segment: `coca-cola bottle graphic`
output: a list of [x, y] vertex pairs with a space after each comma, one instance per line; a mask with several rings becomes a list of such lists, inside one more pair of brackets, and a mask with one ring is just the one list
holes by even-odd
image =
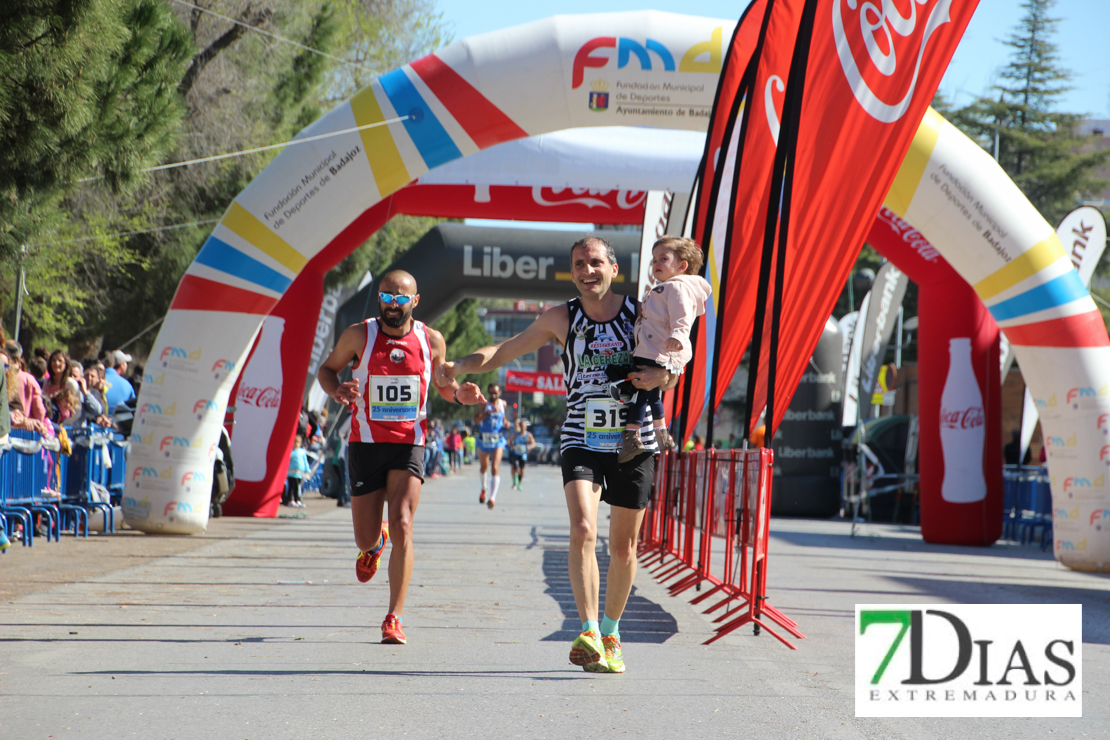
[[955, 503], [969, 503], [983, 500], [986, 495], [986, 483], [983, 471], [983, 453], [985, 437], [985, 418], [982, 396], [971, 362], [971, 338], [951, 338], [949, 344], [950, 361], [948, 373], [941, 399], [940, 435], [944, 464], [944, 476], [941, 492], [943, 500]]
[[283, 378], [281, 351], [281, 341], [284, 329], [285, 318], [269, 316], [264, 321], [256, 347], [241, 375], [237, 395], [234, 400], [236, 428], [232, 440], [232, 453], [235, 464], [235, 476], [239, 481], [262, 481], [267, 475], [267, 451], [279, 411]]

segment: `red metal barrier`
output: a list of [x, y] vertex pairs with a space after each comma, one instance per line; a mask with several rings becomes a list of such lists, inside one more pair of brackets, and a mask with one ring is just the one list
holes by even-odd
[[[762, 449], [666, 453], [658, 459], [653, 495], [642, 527], [639, 554], [643, 564], [661, 584], [670, 581], [669, 590], [672, 597], [708, 582], [710, 589], [690, 602], [697, 605], [714, 596], [723, 597], [704, 611], [708, 614], [732, 604], [717, 620], [716, 635], [703, 644], [709, 644], [750, 622], [757, 636], [763, 628], [793, 650], [795, 646], [768, 625], [769, 620], [796, 637], [804, 639], [795, 622], [769, 604], [766, 593], [773, 451]], [[714, 551], [718, 544], [722, 547], [715, 557]]]

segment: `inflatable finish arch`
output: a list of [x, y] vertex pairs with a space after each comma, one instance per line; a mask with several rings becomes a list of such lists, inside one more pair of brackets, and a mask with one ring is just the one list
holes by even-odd
[[[235, 201], [181, 283], [155, 345], [141, 394], [125, 503], [127, 522], [144, 531], [191, 533], [204, 529], [214, 439], [234, 380], [264, 318], [299, 275], [320, 277], [388, 218], [386, 197], [429, 169], [509, 139], [573, 127], [639, 125], [704, 131], [715, 88], [723, 44], [735, 23], [652, 12], [555, 18], [466, 40], [384, 76], [301, 133], [306, 137], [405, 117], [400, 121], [286, 149]], [[1072, 568], [1110, 570], [1110, 539], [1100, 526], [1110, 507], [1103, 470], [1110, 464], [1110, 445], [1104, 445], [1110, 383], [1106, 332], [1087, 292], [1069, 274], [1070, 266], [1051, 228], [983, 151], [933, 113], [925, 119], [887, 200], [887, 206], [918, 228], [975, 289], [1012, 340], [1044, 418], [1057, 512], [1057, 557]], [[323, 294], [319, 288], [305, 308], [315, 313]]]
[[1110, 343], [1103, 319], [1053, 229], [985, 151], [930, 108], [922, 122], [884, 203], [890, 210], [915, 226], [972, 287], [1010, 340], [1026, 382], [1038, 406], [1047, 449], [1054, 511], [1054, 544], [1057, 560], [1079, 570], [1110, 571], [1110, 497], [1107, 486], [1110, 458]]
[[155, 342], [140, 395], [123, 511], [130, 526], [146, 532], [195, 533], [206, 527], [213, 453], [233, 383], [266, 316], [298, 276], [307, 271], [323, 274], [385, 222], [384, 199], [430, 169], [505, 141], [568, 128], [625, 125], [704, 131], [712, 105], [724, 47], [736, 22], [652, 12], [557, 17], [464, 40], [385, 75], [300, 133], [306, 137], [377, 124], [381, 125], [287, 148], [235, 200], [183, 278]]

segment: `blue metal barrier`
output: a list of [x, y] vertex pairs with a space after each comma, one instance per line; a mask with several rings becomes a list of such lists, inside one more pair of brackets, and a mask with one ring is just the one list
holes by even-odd
[[[56, 541], [60, 539], [61, 523], [61, 513], [55, 502], [44, 498], [43, 492], [46, 482], [46, 458], [42, 453], [42, 438], [35, 433], [22, 430], [12, 430], [10, 434], [11, 447], [4, 452], [5, 466], [3, 492], [3, 505], [6, 511], [14, 507], [29, 512], [33, 521], [36, 514], [45, 525], [47, 542], [52, 536]], [[24, 531], [28, 529], [25, 524]]]
[[[121, 436], [98, 427], [66, 431], [72, 435], [73, 457], [60, 454], [57, 440], [24, 430], [12, 430], [9, 443], [0, 452], [0, 524], [10, 539], [17, 523], [21, 523], [23, 545], [33, 545], [36, 517], [45, 525], [47, 539], [59, 540], [62, 529], [72, 529], [75, 536], [89, 536], [89, 509], [104, 511], [106, 532], [115, 532], [114, 513], [111, 503], [100, 501], [92, 495], [94, 484], [110, 491], [116, 487], [121, 495], [126, 473], [126, 444]], [[110, 467], [103, 464], [109, 455], [112, 463]]]
[[1044, 469], [1034, 466], [1006, 465], [1004, 469], [1003, 510], [1003, 538], [1026, 544], [1037, 540], [1043, 550], [1051, 546], [1053, 533], [1050, 479]]
[[[114, 432], [91, 424], [88, 428], [74, 430], [71, 436], [72, 450], [66, 473], [66, 501], [86, 508], [102, 511], [105, 519], [105, 532], [115, 532], [114, 513], [111, 501], [105, 502], [97, 500], [94, 494], [94, 484], [110, 491], [116, 467], [117, 454], [121, 462], [119, 469], [120, 491], [122, 495], [122, 482], [125, 478], [126, 463], [123, 445]], [[105, 465], [105, 449], [113, 464], [109, 467]], [[111, 446], [120, 443], [119, 453], [114, 453]]]

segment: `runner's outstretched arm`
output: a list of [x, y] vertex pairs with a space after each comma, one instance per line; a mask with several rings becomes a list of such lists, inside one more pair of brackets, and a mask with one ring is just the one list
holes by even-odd
[[498, 368], [519, 357], [535, 351], [552, 340], [562, 343], [569, 328], [569, 314], [564, 303], [546, 311], [531, 325], [521, 333], [499, 344], [484, 347], [461, 359], [453, 362], [445, 362], [436, 369], [436, 384], [446, 385], [454, 381], [458, 376], [468, 374], [479, 374]]
[[458, 402], [466, 405], [485, 404], [486, 400], [480, 389], [476, 384], [468, 382], [460, 385], [457, 381], [453, 380], [446, 384], [440, 385], [438, 379], [438, 370], [444, 362], [446, 351], [445, 341], [441, 333], [427, 326], [426, 330], [432, 350], [432, 365], [437, 368], [437, 376], [436, 389], [444, 399], [453, 402]]

